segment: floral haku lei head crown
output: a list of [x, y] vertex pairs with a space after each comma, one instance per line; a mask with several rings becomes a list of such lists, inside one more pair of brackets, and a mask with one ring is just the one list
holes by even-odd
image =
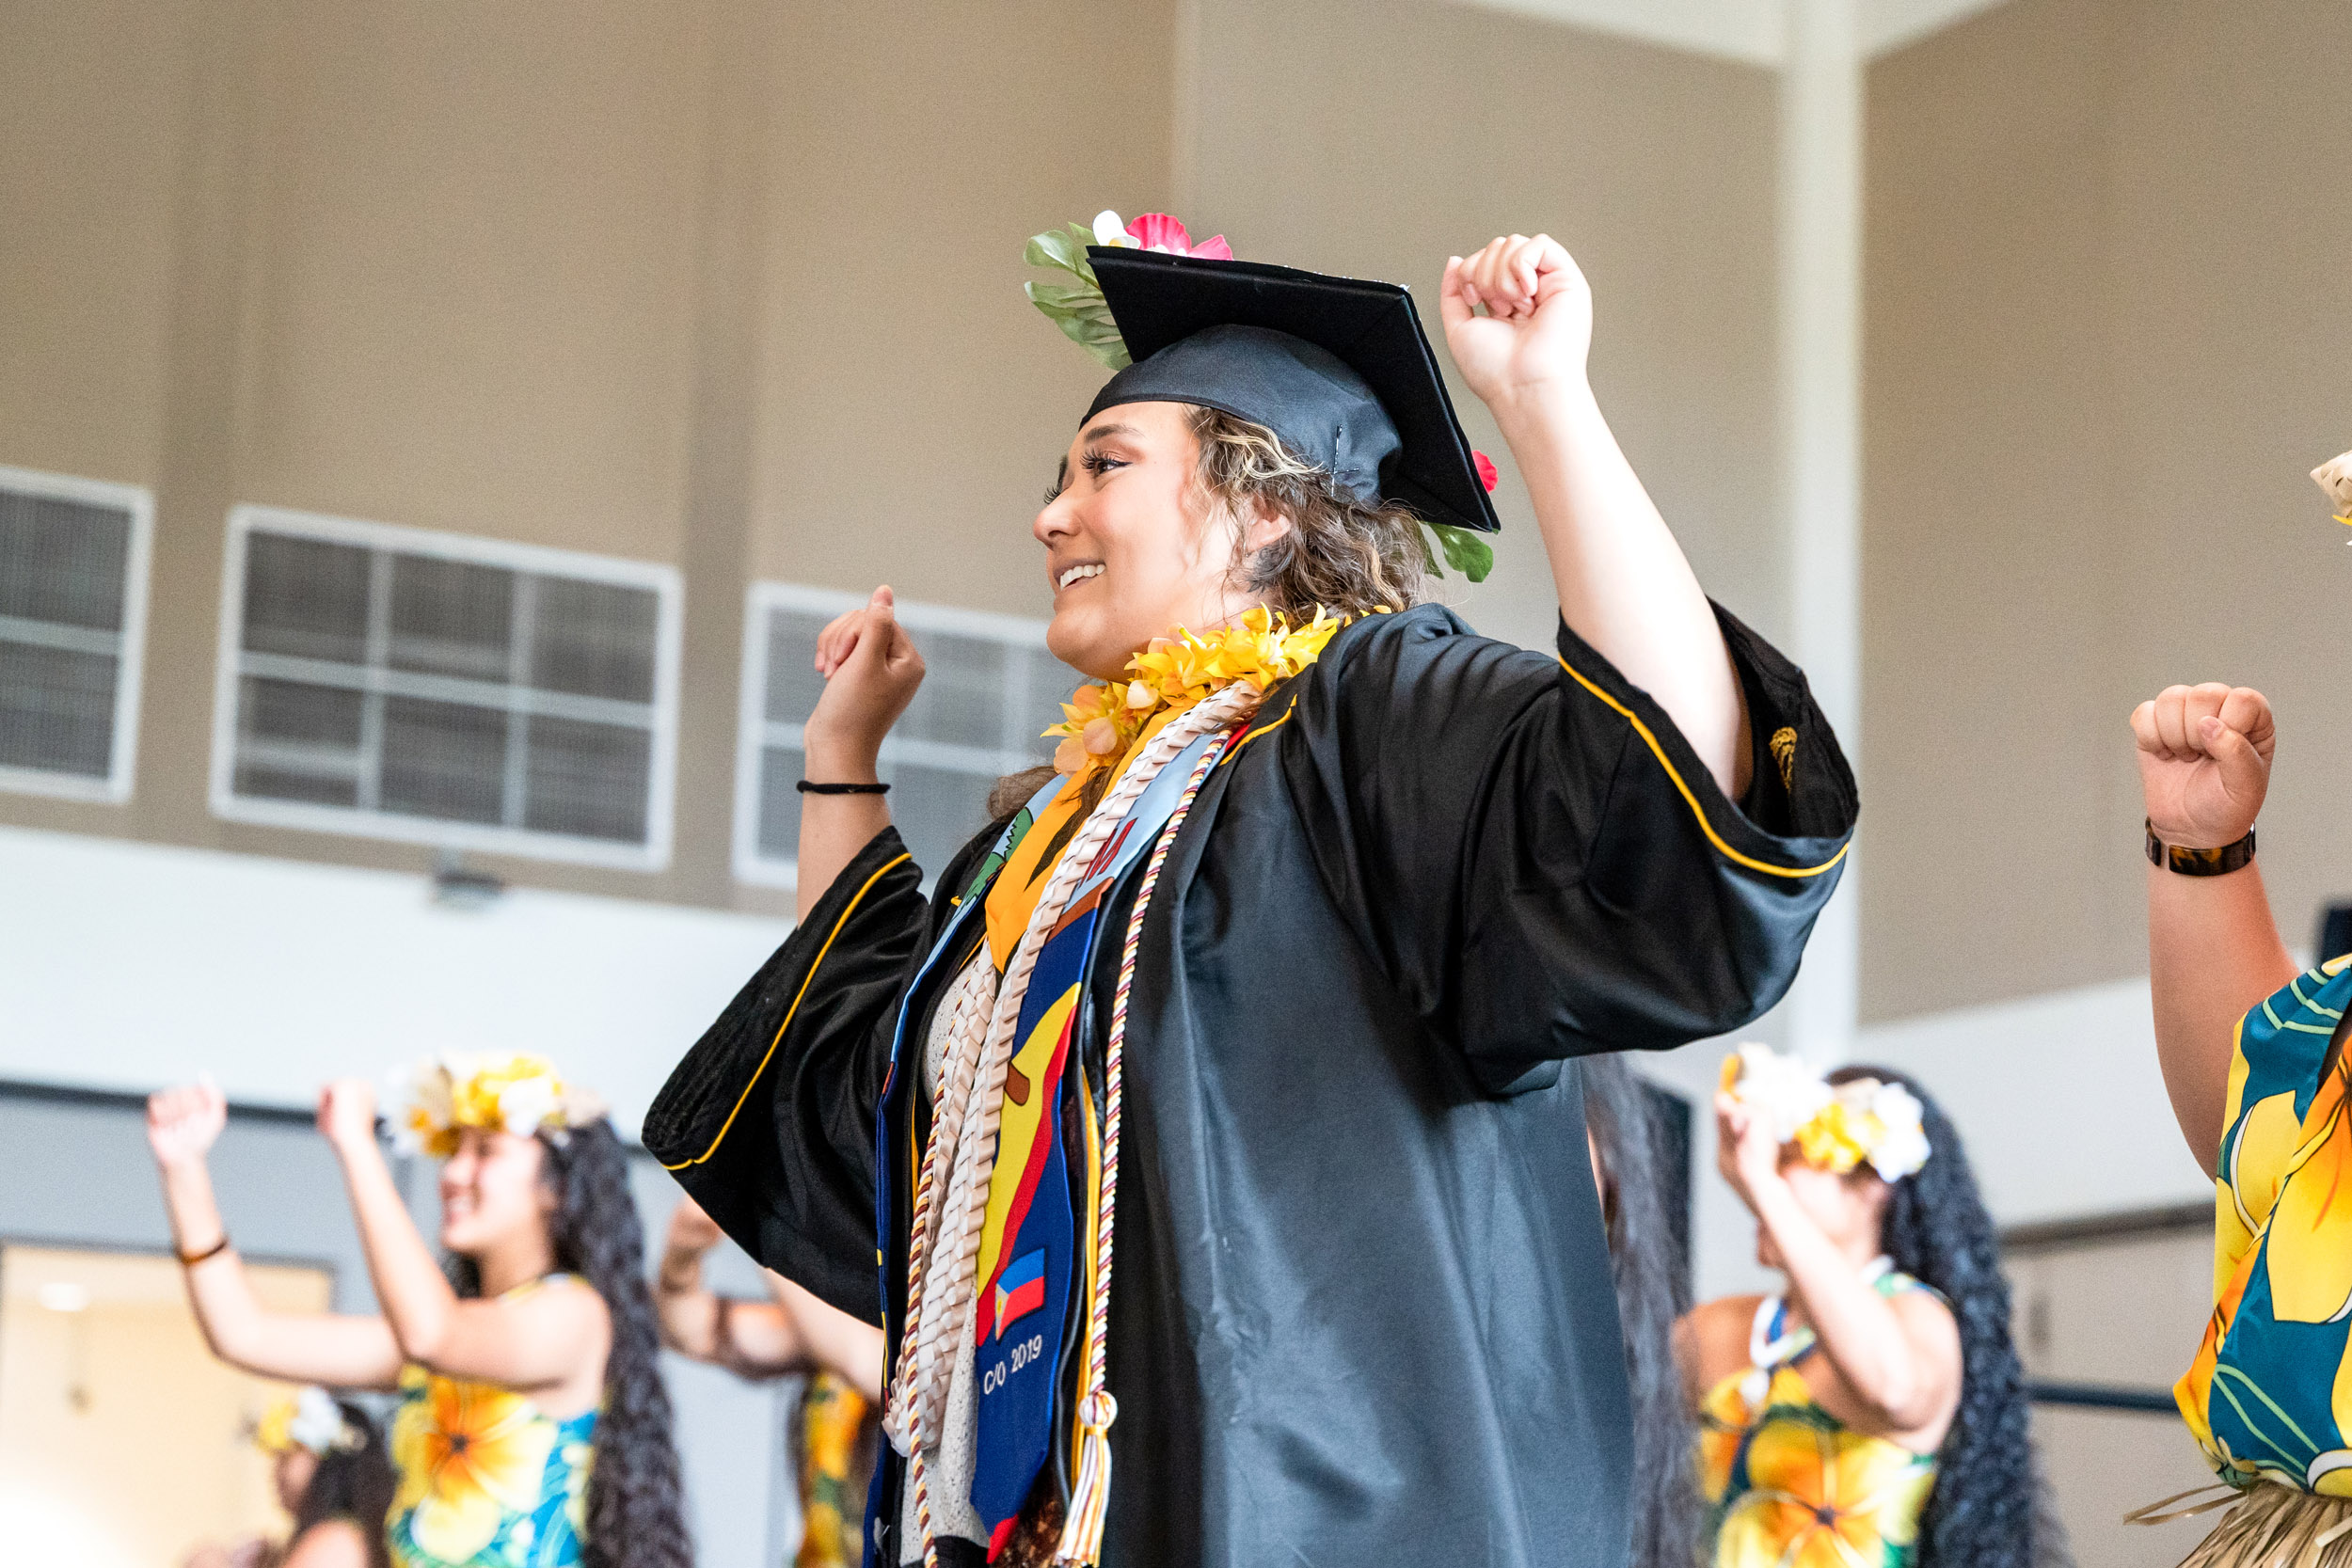
[[1923, 1129], [1924, 1106], [1900, 1084], [1865, 1077], [1834, 1084], [1804, 1061], [1754, 1043], [1741, 1046], [1724, 1062], [1721, 1087], [1762, 1117], [1779, 1142], [1795, 1142], [1807, 1164], [1841, 1176], [1867, 1163], [1883, 1180], [1895, 1182], [1920, 1170], [1932, 1151]]
[[404, 1086], [409, 1101], [393, 1132], [395, 1143], [407, 1152], [422, 1151], [443, 1159], [456, 1151], [462, 1129], [499, 1130], [522, 1136], [545, 1132], [559, 1138], [569, 1130], [584, 1127], [605, 1116], [607, 1108], [599, 1097], [564, 1081], [548, 1058], [526, 1053], [479, 1054], [444, 1053], [415, 1067]]
[[1116, 766], [1147, 724], [1160, 711], [1182, 712], [1237, 681], [1249, 681], [1262, 692], [1310, 666], [1344, 623], [1319, 609], [1314, 620], [1293, 629], [1281, 614], [1261, 606], [1245, 612], [1235, 624], [1203, 634], [1180, 629], [1176, 637], [1156, 639], [1130, 659], [1128, 682], [1083, 685], [1063, 706], [1064, 721], [1041, 733], [1063, 737], [1055, 756], [1056, 770], [1078, 783], [1097, 768]]
[[[1184, 225], [1170, 214], [1151, 213], [1125, 223], [1108, 208], [1098, 214], [1090, 227], [1074, 223], [1030, 237], [1024, 255], [1028, 265], [1058, 269], [1075, 280], [1068, 283], [1024, 282], [1025, 295], [1068, 337], [1112, 372], [1126, 369], [1133, 360], [1088, 254], [1089, 245], [1127, 248], [1218, 261], [1236, 260], [1223, 234], [1194, 245]], [[1473, 531], [1451, 524], [1421, 518], [1424, 556], [1431, 574], [1442, 577], [1449, 564], [1474, 583], [1484, 581], [1493, 568], [1493, 549]], [[1499, 484], [1499, 472], [1485, 452], [1470, 453], [1480, 482], [1490, 494]]]
[[1165, 214], [1149, 214], [1123, 225], [1116, 212], [1106, 210], [1097, 215], [1091, 229], [1074, 223], [1030, 238], [1024, 257], [1029, 265], [1053, 267], [1072, 274], [1077, 281], [1068, 284], [1025, 283], [1025, 293], [1031, 302], [1078, 345], [1112, 372], [1126, 368], [1132, 361], [1086, 252], [1089, 245], [1114, 246], [1232, 261], [1234, 254], [1222, 234], [1195, 245], [1182, 222]]
[[268, 1455], [280, 1456], [298, 1447], [321, 1458], [333, 1451], [349, 1451], [360, 1447], [364, 1439], [346, 1425], [342, 1412], [329, 1394], [317, 1386], [307, 1386], [269, 1405], [254, 1422], [250, 1435], [256, 1447]]

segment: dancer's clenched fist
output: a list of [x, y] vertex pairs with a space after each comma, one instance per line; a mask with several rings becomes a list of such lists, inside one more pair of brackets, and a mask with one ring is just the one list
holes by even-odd
[[2251, 831], [2265, 799], [2275, 746], [2274, 718], [2265, 697], [2251, 689], [2207, 682], [2194, 687], [2174, 685], [2138, 706], [2131, 716], [2147, 816], [2158, 837], [2169, 845], [2208, 849], [2234, 844]]
[[373, 1147], [375, 1136], [375, 1098], [373, 1085], [363, 1079], [343, 1079], [330, 1082], [322, 1087], [316, 1117], [317, 1129], [338, 1150], [347, 1147]]
[[226, 1127], [226, 1101], [220, 1090], [207, 1078], [196, 1084], [167, 1088], [150, 1096], [147, 1105], [147, 1135], [157, 1163], [166, 1168], [193, 1162], [199, 1164]]

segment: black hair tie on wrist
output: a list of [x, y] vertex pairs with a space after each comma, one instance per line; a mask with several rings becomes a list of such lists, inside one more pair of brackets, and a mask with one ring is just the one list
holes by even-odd
[[891, 786], [888, 783], [816, 783], [803, 778], [796, 783], [796, 791], [805, 794], [829, 795], [882, 795], [887, 793]]

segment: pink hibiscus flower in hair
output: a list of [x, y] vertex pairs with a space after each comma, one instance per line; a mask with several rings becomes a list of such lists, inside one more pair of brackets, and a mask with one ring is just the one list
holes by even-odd
[[1210, 259], [1233, 260], [1233, 253], [1224, 236], [1218, 234], [1195, 245], [1183, 223], [1167, 214], [1146, 214], [1124, 225], [1115, 212], [1107, 209], [1097, 215], [1093, 225], [1095, 244]]

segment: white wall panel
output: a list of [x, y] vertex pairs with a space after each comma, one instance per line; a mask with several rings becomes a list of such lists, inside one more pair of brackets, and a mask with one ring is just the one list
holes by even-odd
[[1995, 1220], [2005, 1226], [2199, 1201], [2213, 1194], [2178, 1130], [2157, 1069], [2148, 981], [2142, 977], [1899, 1021], [1861, 1030], [1856, 1057], [1915, 1075], [1944, 1105], [1968, 1142], [1970, 1158]]
[[483, 910], [435, 904], [426, 877], [0, 828], [0, 1077], [137, 1090], [211, 1070], [232, 1098], [262, 1103], [307, 1104], [326, 1077], [380, 1074], [434, 1050], [532, 1049], [554, 1056], [568, 1074], [606, 1094], [629, 1135], [672, 1066], [790, 928], [781, 920], [557, 892], [514, 889]]

